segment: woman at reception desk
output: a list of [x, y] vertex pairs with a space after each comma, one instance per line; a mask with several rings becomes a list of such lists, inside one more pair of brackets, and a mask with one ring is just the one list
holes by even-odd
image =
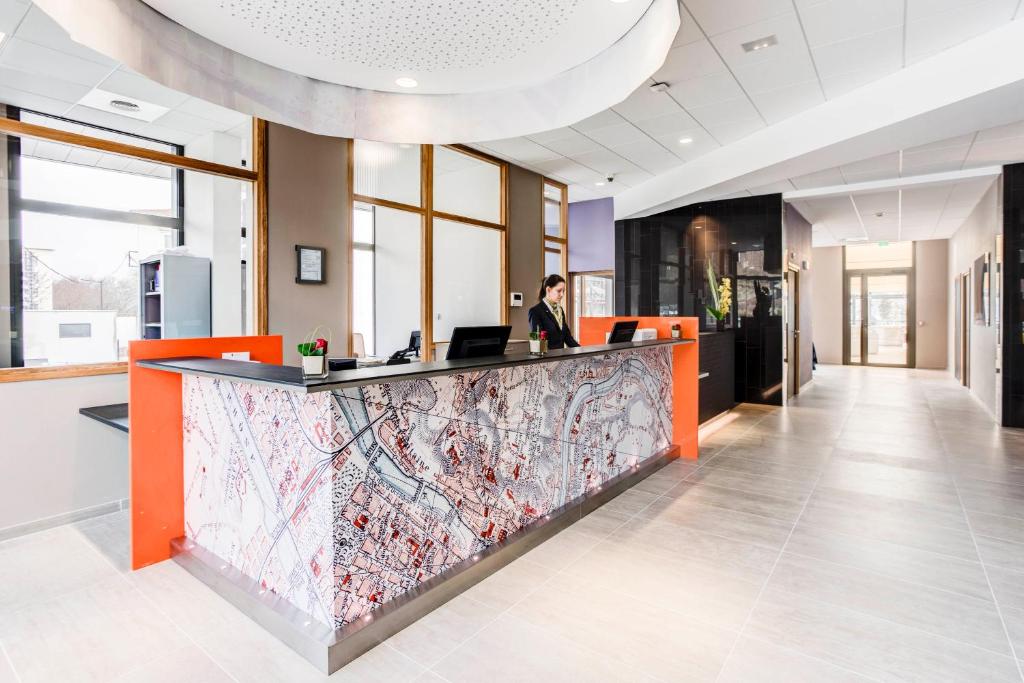
[[546, 277], [542, 283], [538, 297], [538, 303], [528, 310], [530, 327], [532, 331], [545, 332], [548, 340], [548, 348], [554, 350], [569, 347], [576, 347], [580, 345], [573, 336], [569, 327], [566, 313], [562, 303], [565, 297], [566, 285], [565, 279], [556, 273]]
[[[135, 568], [171, 557], [320, 668], [331, 673], [677, 457], [696, 457], [697, 319], [674, 319], [692, 322], [683, 336], [617, 344], [601, 344], [614, 319], [583, 319], [595, 345], [554, 350], [542, 357], [514, 354], [337, 371], [322, 379], [304, 379], [300, 368], [281, 366], [281, 337], [250, 337], [132, 342], [130, 353], [130, 404], [132, 559]], [[221, 359], [224, 352], [250, 352], [257, 363]]]

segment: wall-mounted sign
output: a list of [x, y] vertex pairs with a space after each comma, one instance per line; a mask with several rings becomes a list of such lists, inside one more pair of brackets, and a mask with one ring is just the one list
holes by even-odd
[[308, 246], [296, 245], [295, 249], [297, 256], [297, 268], [296, 283], [303, 284], [325, 284], [325, 249]]

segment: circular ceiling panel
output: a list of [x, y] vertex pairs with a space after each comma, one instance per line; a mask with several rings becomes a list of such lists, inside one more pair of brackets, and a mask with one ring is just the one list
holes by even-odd
[[645, 13], [654, 0], [420, 0], [144, 0], [152, 7], [183, 26], [234, 51], [285, 70], [331, 83], [381, 91], [404, 91], [395, 81], [401, 77], [414, 79], [417, 93], [444, 94], [502, 90], [541, 82], [588, 61], [621, 39]]
[[89, 0], [34, 0], [35, 4], [57, 21], [75, 40], [168, 87], [237, 111], [320, 134], [380, 141], [424, 143], [476, 142], [514, 137], [570, 125], [621, 102], [662, 66], [680, 25], [678, 0]]

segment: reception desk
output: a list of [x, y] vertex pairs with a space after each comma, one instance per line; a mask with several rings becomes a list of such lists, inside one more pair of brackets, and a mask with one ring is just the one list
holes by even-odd
[[[132, 371], [139, 382], [159, 382], [154, 400], [180, 404], [180, 439], [167, 446], [150, 444], [181, 467], [181, 531], [165, 527], [178, 561], [326, 672], [331, 672], [579, 518], [678, 455], [673, 418], [673, 352], [694, 340], [660, 340], [559, 350], [540, 358], [526, 354], [369, 368], [331, 373], [327, 379], [304, 380], [298, 368], [204, 357], [143, 358], [160, 350], [138, 354]], [[146, 514], [133, 506], [133, 525]]]

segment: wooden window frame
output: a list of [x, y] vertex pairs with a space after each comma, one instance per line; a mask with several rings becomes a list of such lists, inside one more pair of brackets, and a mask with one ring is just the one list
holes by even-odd
[[[501, 324], [508, 324], [508, 308], [507, 304], [509, 287], [508, 274], [508, 163], [502, 160], [461, 144], [441, 145], [451, 150], [497, 166], [500, 171], [500, 222], [493, 222], [434, 210], [434, 154], [436, 146], [428, 144], [420, 145], [421, 154], [420, 183], [420, 206], [354, 193], [354, 156], [355, 140], [349, 139], [349, 157], [348, 191], [350, 215], [356, 202], [419, 214], [421, 219], [421, 360], [432, 360], [436, 343], [433, 339], [433, 223], [438, 219], [499, 231], [501, 235], [500, 244], [500, 296], [499, 307]], [[351, 259], [354, 247], [350, 230], [348, 243], [350, 283], [348, 296], [349, 350], [352, 350], [352, 276]]]
[[[182, 170], [189, 170], [253, 183], [256, 231], [254, 236], [255, 284], [254, 301], [256, 334], [266, 334], [267, 322], [267, 269], [266, 154], [266, 122], [254, 117], [253, 154], [255, 171], [178, 155], [129, 144], [66, 131], [4, 117], [0, 117], [0, 133], [17, 137], [61, 143], [74, 147], [138, 159]], [[30, 367], [0, 368], [0, 383], [98, 376], [128, 373], [128, 361]]]
[[[560, 253], [561, 261], [561, 270], [568, 283], [569, 278], [568, 259], [569, 240], [568, 235], [568, 188], [567, 184], [542, 176], [541, 192], [542, 196], [541, 211], [541, 269], [547, 277], [546, 266], [546, 253]], [[558, 236], [547, 235], [545, 222], [546, 214], [545, 209], [547, 200], [545, 190], [548, 185], [558, 188], [560, 192], [560, 209], [559, 213], [560, 227]], [[547, 246], [549, 242], [559, 244], [559, 250]]]

